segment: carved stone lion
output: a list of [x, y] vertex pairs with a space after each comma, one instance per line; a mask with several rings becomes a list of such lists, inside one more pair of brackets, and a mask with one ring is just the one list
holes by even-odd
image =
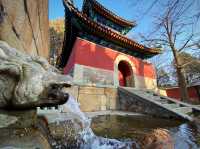
[[62, 91], [62, 88], [70, 86], [71, 82], [71, 78], [69, 76], [58, 74], [58, 70], [48, 64], [46, 60], [42, 58], [37, 56], [33, 57], [23, 53], [9, 46], [6, 42], [0, 41], [0, 109], [10, 109], [14, 110], [21, 109], [19, 110], [26, 109], [30, 109], [38, 107], [47, 106], [53, 106], [65, 103], [68, 98], [68, 94]]

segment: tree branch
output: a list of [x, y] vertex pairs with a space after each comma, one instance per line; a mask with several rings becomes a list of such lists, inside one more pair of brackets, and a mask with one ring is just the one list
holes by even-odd
[[193, 36], [193, 34], [191, 34], [187, 40], [180, 49], [178, 49], [179, 52], [186, 48], [187, 44], [192, 40]]

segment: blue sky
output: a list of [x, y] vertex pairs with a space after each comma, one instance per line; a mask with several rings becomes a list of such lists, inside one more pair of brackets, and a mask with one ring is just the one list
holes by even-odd
[[[127, 3], [131, 3], [127, 1], [129, 0], [97, 0], [107, 8], [117, 13], [117, 14], [122, 16], [128, 19], [130, 19], [132, 18], [131, 15], [127, 15], [132, 13], [130, 9], [126, 9], [130, 7], [128, 7]], [[64, 15], [64, 8], [62, 2], [62, 0], [49, 0], [49, 15], [50, 19], [54, 19], [58, 17], [63, 17]], [[81, 10], [82, 6], [83, 0], [74, 0], [74, 2], [75, 6]]]
[[[146, 33], [150, 33], [152, 30], [153, 32], [155, 16], [161, 12], [163, 11], [163, 9], [159, 7], [162, 5], [158, 2], [155, 4], [149, 13], [145, 13], [151, 5], [156, 0], [96, 0], [99, 2], [104, 6], [118, 15], [128, 20], [132, 21], [136, 21], [137, 25], [136, 27], [132, 29], [128, 35], [132, 38], [138, 40], [139, 40], [139, 34], [141, 33], [146, 35]], [[49, 18], [50, 20], [58, 18], [63, 18], [64, 16], [64, 6], [63, 8], [62, 0], [49, 0]], [[81, 11], [83, 0], [72, 0], [74, 1], [74, 5]], [[192, 8], [189, 13], [196, 10], [194, 9], [196, 8]], [[167, 0], [161, 0], [162, 3], [169, 1]], [[196, 0], [197, 2], [200, 0]]]
[[[133, 29], [131, 31], [129, 34], [132, 38], [137, 39], [138, 37], [138, 33], [142, 33], [144, 34], [149, 31], [152, 30], [151, 26], [152, 22], [153, 24], [151, 16], [143, 14], [141, 18], [141, 13], [146, 13], [142, 10], [146, 10], [152, 2], [154, 0], [147, 0], [145, 4], [145, 5], [137, 0], [131, 0], [133, 1], [127, 0], [98, 0], [101, 4], [118, 15], [128, 20], [133, 21], [133, 20], [137, 22], [138, 25]], [[50, 20], [64, 17], [64, 8], [62, 2], [62, 0], [49, 0], [49, 18]], [[74, 0], [74, 4], [80, 11], [82, 7], [83, 0]]]

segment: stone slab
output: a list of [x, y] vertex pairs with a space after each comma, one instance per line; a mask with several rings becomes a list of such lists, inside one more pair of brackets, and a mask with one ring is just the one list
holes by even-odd
[[92, 87], [84, 86], [86, 87], [82, 86], [84, 87], [80, 86], [79, 89], [79, 93], [82, 94], [94, 94], [92, 95], [96, 94], [94, 95], [104, 94], [104, 88]]
[[101, 100], [106, 97], [103, 95], [96, 95], [92, 94], [94, 95], [88, 94], [79, 94], [78, 103], [79, 101], [81, 110], [85, 112], [86, 111], [97, 111], [101, 110]]

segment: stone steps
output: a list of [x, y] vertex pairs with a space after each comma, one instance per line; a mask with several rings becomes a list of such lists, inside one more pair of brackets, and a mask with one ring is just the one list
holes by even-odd
[[[136, 96], [144, 100], [149, 103], [155, 104], [159, 107], [165, 109], [170, 112], [172, 112], [181, 117], [184, 119], [190, 120], [191, 121], [196, 116], [200, 116], [200, 105], [194, 106], [196, 105], [192, 105], [185, 103], [181, 102], [171, 98], [163, 96], [161, 96], [157, 94], [152, 91], [148, 90], [140, 90], [133, 88], [129, 88], [123, 87], [122, 90], [125, 90], [129, 92], [129, 94], [133, 94], [133, 96]], [[194, 113], [195, 110], [195, 115]]]
[[187, 114], [189, 113], [192, 113], [193, 109], [192, 111], [192, 108], [188, 107], [180, 107], [178, 108], [172, 109], [176, 111], [174, 112]]
[[163, 104], [163, 106], [169, 108], [173, 109], [176, 108], [180, 108], [179, 104]]

